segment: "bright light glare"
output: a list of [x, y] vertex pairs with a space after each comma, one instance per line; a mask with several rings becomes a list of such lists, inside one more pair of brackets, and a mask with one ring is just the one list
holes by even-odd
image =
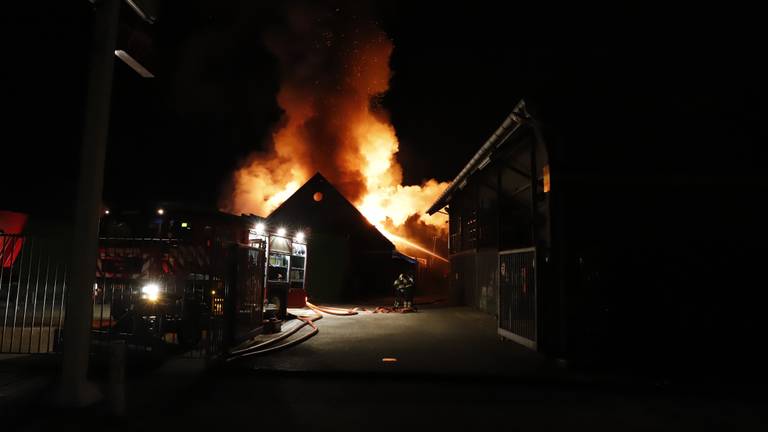
[[286, 229], [281, 227], [281, 228], [278, 229], [277, 234], [280, 236], [285, 236], [286, 234]]
[[135, 59], [123, 50], [115, 50], [114, 54], [130, 67], [135, 70], [138, 74], [144, 78], [152, 78], [155, 76], [149, 71]]
[[159, 215], [163, 215], [164, 213], [164, 209], [161, 208], [157, 210], [157, 214]]
[[152, 302], [156, 302], [159, 298], [159, 285], [151, 283], [144, 286], [141, 290], [144, 298]]
[[305, 238], [305, 234], [302, 232], [300, 231], [296, 233], [296, 237], [295, 238], [297, 242], [303, 242]]
[[264, 234], [266, 229], [265, 225], [262, 223], [258, 223], [255, 227], [255, 231], [259, 234]]

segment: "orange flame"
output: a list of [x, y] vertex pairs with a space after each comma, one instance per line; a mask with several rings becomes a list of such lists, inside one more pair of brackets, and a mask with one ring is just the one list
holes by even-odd
[[[396, 244], [407, 245], [431, 254], [425, 249], [404, 238], [406, 223], [420, 222], [419, 227], [411, 227], [411, 231], [427, 228], [445, 235], [447, 217], [443, 214], [427, 215], [423, 212], [446, 187], [447, 183], [429, 180], [420, 185], [402, 185], [402, 169], [396, 158], [399, 148], [396, 133], [386, 114], [375, 102], [388, 90], [390, 76], [389, 59], [393, 49], [391, 42], [372, 21], [357, 21], [350, 30], [354, 37], [344, 32], [348, 22], [330, 22], [326, 31], [314, 30], [299, 23], [282, 33], [267, 38], [267, 44], [277, 56], [283, 69], [281, 87], [277, 99], [285, 114], [281, 127], [273, 135], [273, 146], [269, 152], [256, 154], [235, 173], [231, 211], [267, 215], [295, 192], [310, 176], [319, 171], [347, 197], [372, 224], [387, 232]], [[305, 51], [296, 48], [298, 41], [309, 41]], [[384, 230], [384, 225], [399, 236]]]

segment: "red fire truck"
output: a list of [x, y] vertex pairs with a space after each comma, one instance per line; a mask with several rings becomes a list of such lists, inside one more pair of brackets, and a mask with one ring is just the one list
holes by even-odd
[[102, 220], [94, 293], [93, 329], [97, 335], [108, 339], [121, 337], [143, 343], [163, 342], [192, 347], [205, 343], [207, 347], [220, 348], [239, 336], [260, 326], [263, 318], [264, 253], [248, 244], [249, 221], [245, 218], [226, 214], [173, 208], [163, 208], [150, 212], [136, 212], [112, 210]]
[[187, 347], [204, 346], [210, 349], [220, 349], [258, 330], [266, 318], [286, 318], [289, 291], [303, 293], [308, 248], [301, 231], [290, 232], [282, 227], [267, 229], [260, 218], [165, 208], [150, 213], [144, 212], [133, 214], [113, 210], [102, 221], [94, 296], [94, 331], [105, 338], [119, 336], [140, 341], [172, 343]]

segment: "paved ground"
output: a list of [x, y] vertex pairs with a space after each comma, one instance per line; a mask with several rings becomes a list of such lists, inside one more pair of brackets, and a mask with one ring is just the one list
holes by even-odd
[[[512, 342], [502, 342], [496, 334], [493, 317], [462, 307], [432, 307], [423, 309], [418, 313], [392, 313], [388, 314], [363, 312], [355, 316], [341, 316], [325, 315], [317, 324], [321, 332], [315, 337], [292, 349], [247, 362], [240, 366], [265, 370], [326, 372], [383, 373], [423, 373], [443, 375], [500, 375], [542, 379], [558, 372], [554, 364], [538, 354]], [[382, 358], [396, 358], [398, 362], [388, 363], [382, 362]]]
[[0, 418], [12, 414], [21, 407], [33, 402], [35, 398], [49, 386], [57, 370], [56, 364], [47, 356], [40, 356], [9, 354], [0, 354]]
[[[199, 363], [165, 367], [155, 378], [143, 378], [143, 384], [135, 384], [129, 392], [129, 416], [118, 420], [104, 420], [98, 410], [62, 419], [38, 419], [20, 424], [22, 431], [76, 426], [82, 430], [118, 430], [205, 429], [212, 430], [311, 427], [315, 430], [394, 430], [424, 430], [492, 427], [507, 430], [738, 430], [767, 430], [764, 401], [735, 394], [715, 397], [673, 392], [660, 388], [598, 380], [569, 372], [552, 362], [511, 342], [499, 342], [492, 318], [467, 308], [427, 308], [416, 314], [363, 314], [352, 317], [326, 317], [317, 322], [321, 334], [302, 345], [270, 356], [246, 361], [200, 374]], [[380, 360], [385, 357], [397, 358], [397, 362], [385, 363]]]

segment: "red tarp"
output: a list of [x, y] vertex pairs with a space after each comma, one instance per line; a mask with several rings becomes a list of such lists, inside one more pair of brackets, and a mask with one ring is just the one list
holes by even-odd
[[[6, 268], [11, 266], [16, 259], [23, 245], [23, 238], [17, 237], [6, 237], [4, 236], [0, 238], [0, 264]], [[21, 234], [28, 218], [26, 214], [8, 211], [0, 211], [0, 233], [11, 234]]]

